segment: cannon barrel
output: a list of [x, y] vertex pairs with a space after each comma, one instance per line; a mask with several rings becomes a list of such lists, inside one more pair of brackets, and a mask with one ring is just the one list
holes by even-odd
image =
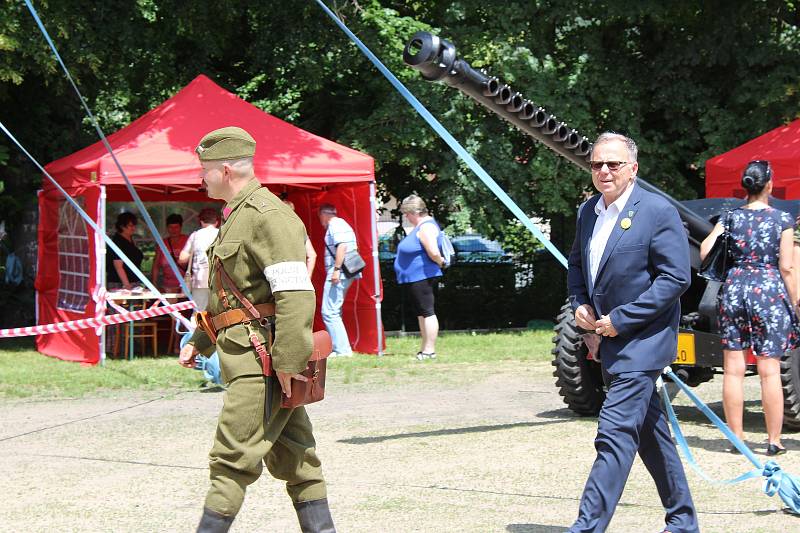
[[[421, 31], [414, 34], [404, 48], [403, 57], [405, 63], [419, 71], [425, 80], [442, 82], [457, 89], [582, 169], [590, 171], [589, 159], [592, 145], [588, 139], [537, 104], [529, 100], [496, 77], [490, 76], [485, 72], [474, 69], [464, 60], [458, 57], [453, 44], [428, 32]], [[690, 240], [695, 247], [710, 233], [713, 225], [666, 193], [641, 178], [637, 178], [640, 185], [646, 190], [662, 196], [677, 209], [689, 232]], [[698, 250], [692, 250], [692, 266], [699, 266]]]

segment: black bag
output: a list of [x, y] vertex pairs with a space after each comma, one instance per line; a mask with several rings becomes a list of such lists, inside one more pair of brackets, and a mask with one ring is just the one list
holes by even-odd
[[720, 281], [708, 280], [700, 302], [698, 306], [698, 312], [703, 316], [705, 316], [712, 320], [712, 323], [716, 323], [718, 313], [720, 293], [724, 282]]
[[723, 223], [723, 231], [717, 238], [713, 246], [705, 258], [702, 262], [698, 275], [708, 280], [724, 282], [728, 271], [733, 265], [736, 258], [736, 244], [730, 232], [731, 215], [731, 211], [727, 211]]
[[[341, 268], [343, 275], [347, 278], [351, 278], [357, 275], [366, 267], [366, 263], [360, 255], [357, 250], [351, 250], [346, 253]], [[337, 254], [326, 243], [326, 247], [334, 258]]]

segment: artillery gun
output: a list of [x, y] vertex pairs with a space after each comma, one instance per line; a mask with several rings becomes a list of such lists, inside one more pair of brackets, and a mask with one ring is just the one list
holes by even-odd
[[[526, 98], [496, 77], [475, 69], [458, 56], [453, 44], [428, 32], [416, 32], [404, 48], [403, 57], [405, 63], [419, 71], [424, 80], [443, 83], [457, 89], [586, 172], [590, 170], [589, 161], [592, 145], [586, 137], [543, 107]], [[682, 315], [676, 357], [673, 368], [678, 376], [691, 386], [698, 386], [722, 371], [723, 361], [722, 347], [716, 324], [716, 300], [703, 297], [708, 287], [705, 279], [695, 275], [700, 266], [699, 245], [710, 232], [722, 211], [744, 203], [736, 198], [695, 200], [682, 203], [639, 176], [637, 180], [642, 188], [663, 197], [676, 208], [687, 231], [693, 275], [691, 286], [681, 298]], [[572, 411], [580, 415], [592, 416], [598, 414], [605, 395], [599, 363], [587, 357], [588, 352], [574, 319], [570, 305], [566, 302], [556, 319], [553, 354], [554, 375], [559, 393]], [[800, 429], [800, 350], [785, 353], [781, 362], [781, 375], [784, 392], [784, 424], [791, 428]], [[798, 202], [774, 202], [775, 207], [797, 215]], [[752, 355], [747, 364], [755, 364]]]

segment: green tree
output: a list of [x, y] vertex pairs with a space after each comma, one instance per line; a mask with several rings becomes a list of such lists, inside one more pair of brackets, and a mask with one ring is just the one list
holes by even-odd
[[[335, 0], [328, 3], [438, 117], [529, 215], [570, 217], [589, 184], [588, 176], [448, 87], [428, 84], [401, 62], [401, 51], [410, 34], [424, 28], [455, 42], [461, 57], [501, 78], [590, 137], [607, 128], [628, 133], [640, 142], [642, 175], [682, 199], [702, 195], [705, 159], [798, 116], [798, 5], [792, 0], [764, 0], [744, 2], [671, 2], [606, 0], [568, 3], [545, 0], [499, 4], [471, 0], [443, 1]], [[107, 134], [131, 121], [202, 73], [265, 110], [309, 130], [370, 153], [375, 158], [381, 194], [401, 197], [415, 190], [429, 201], [437, 216], [447, 221], [453, 211], [467, 212], [470, 225], [494, 237], [502, 235], [511, 217], [311, 0], [264, 3], [228, 0], [190, 4], [176, 0], [85, 2], [62, 0], [38, 4], [39, 14]], [[95, 142], [95, 134], [22, 2], [0, 4], [0, 118], [43, 163]], [[8, 195], [29, 198], [39, 183], [35, 172], [6, 140], [0, 141], [12, 155], [5, 169]]]

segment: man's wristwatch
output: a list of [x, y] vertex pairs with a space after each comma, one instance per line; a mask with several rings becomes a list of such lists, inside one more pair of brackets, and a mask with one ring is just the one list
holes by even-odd
[[333, 270], [336, 271], [340, 271], [341, 269], [341, 267], [335, 266], [334, 266]]

